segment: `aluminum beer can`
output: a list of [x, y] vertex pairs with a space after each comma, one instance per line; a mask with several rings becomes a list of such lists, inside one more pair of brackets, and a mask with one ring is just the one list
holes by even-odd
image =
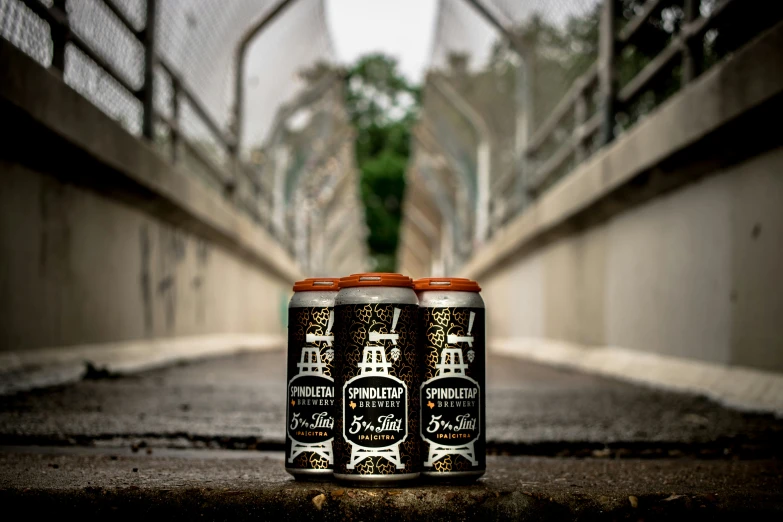
[[415, 280], [415, 289], [419, 299], [420, 345], [422, 351], [420, 399], [422, 407], [420, 413], [420, 434], [422, 441], [422, 474], [428, 478], [443, 481], [473, 480], [484, 474], [486, 469], [485, 390], [486, 367], [485, 330], [485, 310], [478, 283], [462, 278], [427, 278]]
[[334, 351], [334, 304], [338, 289], [339, 278], [310, 278], [295, 283], [288, 309], [288, 330], [285, 469], [298, 480], [330, 480], [333, 473], [334, 405], [335, 394], [333, 370]]
[[417, 347], [417, 326], [418, 304], [411, 278], [399, 274], [383, 273], [354, 274], [340, 279], [340, 289], [335, 304], [335, 387], [336, 391], [335, 438], [335, 478], [368, 486], [385, 486], [419, 477], [420, 464], [419, 443], [419, 355]]

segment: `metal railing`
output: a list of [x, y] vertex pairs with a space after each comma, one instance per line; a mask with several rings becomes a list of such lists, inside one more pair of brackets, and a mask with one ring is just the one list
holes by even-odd
[[[144, 51], [143, 85], [135, 85], [108, 59], [99, 52], [84, 38], [72, 30], [66, 6], [67, 0], [55, 0], [48, 6], [38, 0], [21, 0], [31, 11], [49, 25], [53, 51], [50, 69], [64, 76], [66, 49], [70, 43], [141, 103], [142, 115], [142, 136], [152, 142], [159, 141], [161, 132], [168, 137], [169, 158], [173, 164], [182, 164], [187, 157], [195, 160], [226, 196], [236, 199], [237, 206], [249, 214], [256, 221], [269, 228], [270, 224], [268, 209], [271, 205], [271, 194], [264, 190], [259, 182], [256, 168], [241, 161], [236, 135], [220, 126], [171, 64], [156, 52], [155, 31], [155, 16], [158, 0], [146, 0], [146, 10], [143, 15], [144, 27], [139, 29], [115, 0], [98, 0], [142, 47]], [[228, 161], [221, 166], [201, 147], [189, 140], [183, 131], [183, 107], [185, 103]], [[166, 112], [156, 105], [156, 74], [166, 79], [170, 87]], [[271, 15], [264, 18], [269, 22]]]
[[[497, 179], [490, 188], [493, 199], [492, 230], [499, 228], [560, 179], [603, 146], [609, 143], [639, 117], [655, 108], [661, 99], [640, 108], [633, 107], [659, 82], [666, 81], [678, 84], [667, 96], [686, 86], [709, 67], [704, 62], [705, 38], [710, 31], [717, 31], [728, 14], [740, 8], [738, 0], [717, 0], [711, 3], [698, 0], [648, 0], [640, 5], [621, 26], [620, 0], [606, 0], [602, 3], [598, 31], [598, 55], [594, 64], [576, 79], [570, 88], [533, 133], [527, 135], [518, 161], [520, 168], [515, 172]], [[665, 46], [620, 85], [620, 67], [624, 65], [628, 53], [644, 39], [644, 31], [652, 24], [661, 25], [660, 17], [665, 10], [676, 10], [679, 17]], [[479, 0], [467, 0], [479, 14], [497, 28], [524, 62], [535, 52], [514, 30], [503, 23]], [[528, 118], [527, 129], [533, 128], [532, 111], [526, 111]], [[523, 193], [513, 190], [521, 176]], [[773, 17], [780, 15], [780, 10], [770, 8]], [[535, 105], [535, 100], [528, 98], [525, 103]], [[536, 82], [535, 78], [527, 77], [526, 82]]]
[[[617, 31], [617, 0], [605, 0], [599, 28], [600, 43], [597, 63], [580, 77], [528, 141], [522, 160], [529, 170], [527, 174], [527, 190], [531, 198], [535, 198], [576, 165], [588, 158], [592, 152], [613, 140], [617, 131], [617, 119], [619, 114], [627, 112], [632, 104], [663, 75], [671, 72], [672, 65], [679, 57], [681, 65], [679, 88], [696, 78], [702, 71], [703, 38], [732, 7], [737, 5], [737, 0], [724, 0], [717, 2], [709, 13], [704, 14], [699, 10], [700, 0], [683, 0], [683, 21], [665, 48], [622, 86], [618, 85], [618, 65], [626, 49], [634, 45], [653, 16], [679, 3], [665, 0], [647, 0], [638, 14]], [[597, 98], [597, 103], [592, 104], [593, 114], [589, 113], [591, 101]], [[553, 144], [546, 155], [541, 152]], [[563, 134], [563, 125], [568, 127]]]
[[[301, 268], [316, 271], [330, 271], [336, 267], [324, 265], [330, 245], [322, 235], [327, 224], [334, 227], [336, 216], [343, 216], [336, 229], [346, 244], [353, 248], [366, 237], [358, 190], [342, 189], [337, 199], [335, 185], [342, 180], [358, 187], [358, 174], [352, 158], [355, 135], [345, 108], [342, 71], [326, 62], [301, 66], [302, 85], [294, 83], [299, 95], [278, 107], [277, 116], [272, 123], [271, 135], [257, 144], [240, 143], [243, 115], [251, 109], [244, 99], [245, 77], [245, 55], [257, 39], [295, 0], [276, 0], [257, 4], [264, 7], [260, 19], [226, 45], [232, 48], [233, 67], [226, 82], [235, 81], [232, 90], [235, 97], [224, 122], [219, 116], [221, 101], [190, 76], [192, 57], [175, 52], [166, 31], [179, 31], [175, 23], [166, 23], [168, 6], [156, 0], [8, 0], [0, 5], [0, 11], [14, 15], [0, 24], [1, 35], [60, 77], [128, 131], [146, 141], [190, 176], [196, 176], [227, 199], [232, 205], [268, 231], [294, 257]], [[336, 207], [336, 200], [353, 211], [346, 218]], [[350, 265], [361, 266], [365, 254], [351, 257]], [[250, 2], [236, 13], [245, 13], [256, 4]], [[247, 16], [238, 18], [241, 24], [248, 23]], [[313, 215], [303, 214], [303, 209], [311, 209]], [[205, 79], [221, 81], [213, 75]]]
[[[783, 18], [783, 3], [758, 0], [604, 0], [568, 19], [567, 24], [560, 21], [542, 24], [532, 10], [525, 19], [509, 16], [491, 0], [464, 0], [484, 19], [496, 28], [508, 46], [494, 45], [495, 53], [486, 65], [470, 68], [470, 53], [451, 41], [453, 62], [437, 63], [425, 82], [420, 122], [413, 131], [414, 158], [408, 169], [408, 183], [422, 187], [431, 207], [439, 209], [442, 230], [448, 225], [460, 225], [463, 230], [451, 230], [454, 241], [433, 253], [432, 266], [443, 266], [446, 273], [454, 273], [477, 249], [569, 173], [719, 61]], [[489, 75], [505, 66], [515, 67], [514, 91], [497, 89]], [[460, 115], [476, 111], [481, 115], [467, 120], [488, 120], [492, 139], [484, 140], [478, 124], [456, 130]], [[449, 104], [436, 87], [445, 83], [467, 94], [468, 109], [462, 109], [454, 94]], [[402, 244], [400, 257], [413, 265], [430, 266], [420, 250], [411, 252], [411, 246]], [[486, 93], [516, 118], [515, 139], [506, 140], [509, 127]], [[558, 37], [577, 27], [583, 45], [572, 53]], [[485, 142], [490, 145], [491, 175], [482, 174], [478, 165], [479, 149]], [[482, 223], [481, 215], [489, 212], [488, 234], [467, 233]], [[475, 186], [489, 180], [489, 209]], [[463, 22], [451, 9], [440, 24]], [[409, 220], [403, 220], [403, 233], [418, 226]], [[516, 53], [515, 61], [502, 57], [506, 49]], [[457, 197], [461, 187], [468, 197]], [[441, 174], [449, 180], [433, 181]], [[438, 172], [429, 167], [438, 161]]]

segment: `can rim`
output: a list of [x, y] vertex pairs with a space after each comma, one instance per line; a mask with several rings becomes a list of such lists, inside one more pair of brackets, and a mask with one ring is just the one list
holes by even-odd
[[339, 289], [355, 287], [396, 287], [413, 288], [413, 281], [411, 277], [396, 273], [359, 273], [340, 278], [339, 283]]
[[321, 277], [319, 278], [308, 278], [295, 282], [293, 289], [294, 292], [312, 291], [338, 291], [340, 287], [340, 278]]
[[476, 292], [480, 292], [481, 288], [476, 281], [465, 278], [456, 278], [441, 277], [437, 278], [421, 278], [414, 281], [414, 289], [417, 291], [453, 291]]

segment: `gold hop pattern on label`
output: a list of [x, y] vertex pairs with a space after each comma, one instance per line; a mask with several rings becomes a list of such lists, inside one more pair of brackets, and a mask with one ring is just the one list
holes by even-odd
[[350, 367], [357, 367], [361, 358], [361, 354], [359, 353], [353, 352], [351, 353], [346, 354], [345, 361], [346, 361], [346, 365]]
[[368, 324], [372, 316], [372, 310], [373, 312], [372, 305], [369, 304], [362, 307], [356, 309], [356, 316], [360, 321]]
[[385, 323], [381, 320], [372, 320], [370, 326], [368, 330], [377, 332], [385, 334], [390, 332]]
[[304, 325], [300, 324], [290, 326], [293, 328], [292, 334], [291, 334], [296, 344], [300, 344], [304, 343], [305, 337], [305, 332]]
[[375, 468], [374, 461], [372, 458], [368, 458], [363, 461], [355, 466], [356, 471], [360, 474], [365, 475], [374, 474]]
[[311, 453], [311, 455], [308, 461], [310, 465], [311, 469], [328, 469], [329, 464], [327, 459], [315, 453]]
[[[387, 305], [382, 304], [378, 304], [374, 306], [374, 310], [378, 320], [383, 323], [391, 323], [392, 312]], [[375, 323], [375, 321], [372, 322]]]
[[448, 472], [452, 471], [452, 457], [453, 456], [449, 455], [435, 462], [434, 465], [435, 470], [439, 472]]
[[471, 468], [471, 464], [467, 459], [460, 455], [448, 455], [436, 461], [433, 465], [434, 469], [438, 472], [465, 471], [469, 471]]
[[427, 351], [426, 356], [426, 372], [425, 379], [428, 380], [434, 378], [436, 375], [436, 366], [438, 363], [438, 352], [430, 347]]
[[363, 342], [363, 340], [367, 338], [367, 328], [364, 326], [359, 326], [356, 328], [351, 330], [351, 336], [352, 340], [355, 344], [359, 344]]
[[459, 324], [454, 324], [449, 327], [448, 328], [447, 335], [449, 334], [454, 335], [461, 336], [465, 335], [465, 331], [461, 325]]
[[431, 345], [441, 347], [445, 345], [446, 335], [443, 327], [438, 325], [430, 325], [427, 330], [427, 339]]
[[294, 459], [293, 467], [299, 469], [328, 469], [329, 465], [328, 460], [313, 452], [303, 452]]
[[450, 311], [447, 307], [443, 309], [436, 309], [431, 312], [432, 322], [441, 326], [445, 327], [449, 325], [450, 317]]
[[418, 367], [419, 363], [419, 358], [417, 353], [413, 351], [409, 351], [405, 353], [406, 363], [414, 367]]
[[314, 310], [312, 314], [312, 321], [317, 324], [324, 327], [328, 326], [328, 321], [330, 313], [328, 309], [325, 308], [320, 310]]
[[378, 459], [376, 465], [377, 473], [386, 475], [394, 473], [396, 468], [393, 464], [385, 459]]
[[470, 470], [471, 466], [469, 461], [460, 455], [456, 455], [455, 458], [454, 467], [455, 471], [466, 471]]

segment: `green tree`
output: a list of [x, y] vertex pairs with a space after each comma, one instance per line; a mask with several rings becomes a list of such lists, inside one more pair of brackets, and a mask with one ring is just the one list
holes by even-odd
[[366, 218], [370, 233], [368, 241], [370, 253], [376, 271], [393, 271], [396, 264], [396, 254], [401, 216], [401, 203], [405, 186], [404, 175], [410, 151], [411, 129], [418, 111], [420, 96], [419, 88], [409, 83], [398, 71], [396, 59], [380, 54], [374, 54], [361, 57], [348, 71], [346, 77], [346, 94], [347, 108], [357, 132], [356, 147], [357, 164], [361, 172], [361, 193], [366, 210]]

